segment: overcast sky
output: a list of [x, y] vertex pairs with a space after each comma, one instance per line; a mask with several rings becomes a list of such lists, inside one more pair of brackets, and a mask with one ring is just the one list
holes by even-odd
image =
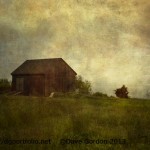
[[140, 97], [144, 97], [146, 92], [150, 87], [148, 85], [150, 82], [150, 32], [150, 1], [146, 0], [96, 0], [0, 0], [0, 78], [7, 78], [11, 79], [10, 73], [17, 67], [27, 59], [42, 58], [55, 58], [62, 57], [78, 74], [83, 76], [87, 80], [91, 81], [94, 91], [100, 91], [110, 95], [113, 94], [115, 89], [120, 87], [124, 84], [128, 87], [131, 96]]

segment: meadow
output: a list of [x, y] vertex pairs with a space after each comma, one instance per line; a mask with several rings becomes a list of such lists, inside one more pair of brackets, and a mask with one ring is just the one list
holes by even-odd
[[[12, 96], [0, 95], [0, 149], [13, 149], [17, 150], [26, 149], [30, 150], [31, 149], [37, 150], [43, 149], [62, 150], [78, 150], [76, 149], [85, 150], [141, 150], [150, 149], [150, 100], [134, 99], [103, 98], [99, 97], [86, 96], [68, 97], [56, 97], [52, 98], [40, 97], [16, 96]], [[28, 143], [21, 143], [20, 144], [21, 140], [29, 140]], [[36, 143], [38, 139], [39, 143]], [[33, 144], [31, 141], [32, 138]]]

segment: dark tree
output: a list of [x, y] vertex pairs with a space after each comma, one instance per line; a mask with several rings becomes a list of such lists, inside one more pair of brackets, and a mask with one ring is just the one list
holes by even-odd
[[128, 93], [127, 86], [126, 88], [124, 84], [121, 88], [115, 90], [115, 93], [117, 97], [122, 98], [129, 98], [128, 95], [129, 91]]

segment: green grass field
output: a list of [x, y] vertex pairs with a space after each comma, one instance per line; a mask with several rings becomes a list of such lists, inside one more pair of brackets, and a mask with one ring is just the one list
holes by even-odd
[[[67, 97], [57, 98], [30, 97], [20, 96], [8, 96], [0, 95], [0, 149], [19, 149], [17, 150], [26, 149], [36, 149], [34, 150], [43, 149], [48, 149], [57, 150], [66, 149], [77, 150], [75, 149], [84, 150], [125, 150], [123, 149], [132, 150], [142, 150], [150, 149], [150, 100], [132, 99], [99, 98], [89, 97], [81, 97], [71, 98]], [[15, 140], [21, 140], [24, 139], [30, 140], [31, 139], [45, 140], [45, 144], [20, 144]], [[50, 143], [48, 143], [48, 139], [50, 139]]]

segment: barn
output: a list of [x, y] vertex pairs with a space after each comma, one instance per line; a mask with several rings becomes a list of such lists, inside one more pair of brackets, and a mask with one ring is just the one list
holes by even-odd
[[69, 92], [74, 90], [75, 88], [75, 78], [77, 74], [62, 58], [53, 58], [51, 59], [41, 59], [27, 60], [11, 73], [12, 77], [12, 91], [20, 92], [26, 95], [44, 96], [48, 96], [53, 92]]

